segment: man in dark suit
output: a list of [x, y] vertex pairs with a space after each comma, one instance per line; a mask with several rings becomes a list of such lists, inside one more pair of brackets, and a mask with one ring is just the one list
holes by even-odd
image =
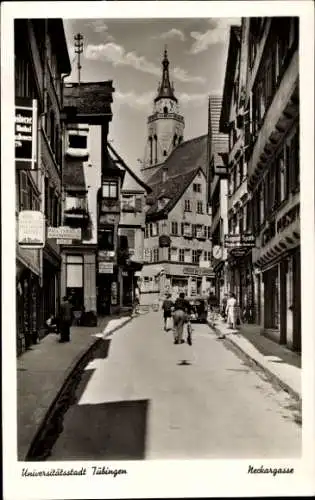
[[64, 296], [62, 302], [60, 306], [60, 331], [61, 337], [59, 342], [63, 343], [64, 342], [69, 342], [70, 340], [70, 329], [72, 322], [73, 317], [72, 306], [67, 297], [68, 296]]

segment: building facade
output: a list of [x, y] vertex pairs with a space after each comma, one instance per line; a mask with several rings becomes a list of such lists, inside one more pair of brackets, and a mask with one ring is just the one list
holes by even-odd
[[98, 310], [98, 266], [99, 254], [98, 250], [99, 232], [99, 224], [97, 199], [101, 186], [101, 174], [106, 158], [107, 136], [109, 123], [112, 118], [111, 106], [113, 89], [111, 81], [97, 82], [66, 83], [64, 91], [64, 121], [66, 130], [65, 151], [65, 167], [63, 175], [64, 196], [63, 215], [63, 225], [71, 231], [79, 231], [79, 237], [62, 243], [62, 294], [71, 295], [76, 317], [82, 325], [87, 325], [95, 324]]
[[206, 193], [207, 189], [206, 174], [207, 150], [207, 136], [201, 136], [181, 144], [177, 147], [159, 170], [148, 180], [153, 192], [149, 198], [150, 206], [146, 218], [145, 243], [145, 263], [142, 273], [141, 289], [143, 298], [148, 303], [153, 302], [167, 290], [171, 290], [175, 296], [181, 291], [185, 291], [188, 295], [201, 294], [209, 290], [213, 285], [213, 273], [210, 266], [211, 256], [211, 219], [207, 212], [207, 204]]
[[221, 132], [219, 127], [222, 102], [222, 96], [209, 96], [208, 119], [208, 139], [209, 143], [208, 150], [208, 201], [209, 213], [211, 213], [211, 239], [212, 265], [215, 276], [215, 288], [214, 292], [217, 298], [221, 300], [223, 295], [227, 290], [226, 261], [227, 257], [227, 253], [224, 247], [224, 235], [227, 231], [227, 186], [226, 163], [226, 157], [228, 146], [227, 135]]
[[162, 79], [158, 89], [158, 93], [153, 103], [153, 113], [148, 117], [147, 126], [147, 138], [144, 159], [141, 169], [142, 176], [147, 181], [155, 172], [161, 164], [163, 164], [174, 148], [183, 141], [184, 133], [184, 118], [180, 113], [179, 104], [174, 92], [174, 86], [170, 83], [169, 68], [169, 63], [167, 50], [165, 50], [162, 62]]
[[251, 193], [251, 211], [253, 215], [252, 226], [256, 235], [256, 247], [253, 251], [253, 264], [255, 268], [255, 285], [257, 317], [263, 331], [277, 341], [288, 346], [297, 351], [301, 351], [301, 281], [300, 244], [300, 179], [299, 146], [299, 18], [279, 17], [264, 19], [247, 19], [242, 22], [248, 48], [248, 73], [245, 106], [249, 104], [250, 110], [251, 134], [248, 146], [248, 186]]
[[254, 278], [252, 262], [252, 248], [255, 242], [250, 222], [251, 212], [250, 212], [247, 171], [248, 158], [246, 148], [249, 138], [249, 114], [248, 107], [244, 107], [245, 91], [247, 76], [247, 57], [248, 47], [244, 27], [232, 26], [230, 30], [230, 36], [225, 78], [222, 110], [220, 120], [220, 130], [228, 135], [229, 139], [228, 158], [227, 164], [228, 168], [228, 229], [225, 234], [225, 244], [227, 253], [226, 272], [229, 289], [235, 293], [243, 315], [243, 319], [250, 322], [255, 322], [254, 289]]
[[224, 237], [228, 254], [226, 271], [229, 288], [236, 293], [245, 321], [259, 323], [262, 333], [299, 352], [301, 348], [300, 232], [299, 203], [299, 99], [298, 18], [247, 18], [243, 19], [241, 28], [231, 26], [220, 126], [221, 131], [229, 134], [228, 177], [228, 234]]
[[[63, 129], [61, 121], [61, 112], [63, 92], [63, 79], [71, 70], [62, 19], [47, 19], [25, 20], [15, 20], [14, 32], [15, 70], [15, 99], [34, 99], [37, 107], [38, 120], [36, 133], [37, 153], [37, 162], [34, 171], [22, 169], [16, 170], [16, 211], [32, 210], [42, 212], [45, 216], [47, 226], [60, 224], [61, 218], [61, 185]], [[22, 249], [17, 243], [16, 254], [16, 269], [17, 291], [16, 301], [17, 315], [17, 349], [18, 355], [45, 333], [45, 321], [49, 315], [58, 313], [60, 289], [60, 250], [55, 241], [47, 239], [43, 249]]]

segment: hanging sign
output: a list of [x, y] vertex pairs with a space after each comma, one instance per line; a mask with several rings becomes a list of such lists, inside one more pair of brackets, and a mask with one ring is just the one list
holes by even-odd
[[159, 238], [159, 247], [162, 248], [169, 248], [171, 245], [171, 238], [167, 235], [161, 235]]
[[22, 211], [19, 213], [18, 224], [18, 238], [19, 246], [25, 248], [43, 248], [45, 244], [45, 221], [44, 214], [39, 211], [31, 211]]
[[81, 228], [73, 228], [65, 226], [60, 226], [58, 227], [48, 227], [47, 234], [47, 238], [50, 239], [61, 239], [76, 240], [80, 240], [82, 236], [81, 232]]
[[226, 234], [224, 237], [224, 245], [226, 248], [245, 247], [255, 247], [255, 236], [251, 234], [247, 233], [243, 233], [245, 234]]
[[17, 98], [15, 108], [15, 161], [17, 169], [33, 170], [36, 168], [37, 158], [37, 102], [35, 99]]
[[99, 262], [99, 273], [102, 274], [113, 274], [113, 263], [111, 262]]

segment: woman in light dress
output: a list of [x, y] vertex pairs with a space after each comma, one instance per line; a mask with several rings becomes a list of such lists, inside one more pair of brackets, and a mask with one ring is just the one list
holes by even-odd
[[230, 292], [229, 297], [227, 301], [226, 308], [227, 323], [234, 329], [236, 329], [237, 319], [237, 311], [238, 313], [237, 302], [236, 297], [234, 293]]

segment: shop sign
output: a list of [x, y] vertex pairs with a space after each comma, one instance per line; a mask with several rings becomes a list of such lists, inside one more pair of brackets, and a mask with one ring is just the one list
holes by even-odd
[[247, 247], [255, 247], [255, 236], [251, 234], [247, 233], [243, 233], [245, 234], [226, 234], [224, 237], [224, 245], [226, 248]]
[[61, 226], [59, 227], [48, 227], [47, 234], [47, 238], [50, 239], [58, 239], [77, 240], [81, 240], [82, 235], [81, 230], [81, 228], [73, 228], [65, 226]]
[[128, 277], [128, 271], [122, 271], [122, 276], [124, 277]]
[[39, 211], [33, 211], [22, 211], [19, 213], [18, 226], [18, 240], [20, 247], [27, 248], [32, 248], [34, 249], [43, 248], [45, 244], [45, 218], [43, 213]]
[[210, 277], [214, 277], [213, 267], [207, 269], [201, 268], [194, 268], [184, 267], [183, 270], [183, 274], [194, 276], [201, 276], [199, 277], [205, 276]]
[[221, 246], [217, 245], [214, 245], [212, 252], [214, 258], [218, 260], [222, 259], [223, 254], [223, 250]]
[[99, 262], [99, 266], [98, 266], [100, 275], [101, 274], [113, 274], [113, 263], [109, 262]]
[[161, 235], [159, 238], [159, 247], [162, 248], [169, 248], [171, 244], [171, 238], [167, 235]]
[[71, 245], [73, 242], [73, 240], [67, 239], [57, 239], [56, 242], [57, 245]]
[[114, 260], [115, 256], [115, 251], [114, 251], [103, 250], [98, 252], [98, 257], [99, 261], [107, 261], [111, 262]]
[[31, 170], [35, 170], [37, 159], [37, 100], [24, 98], [16, 98], [15, 113], [15, 160], [16, 168], [20, 169]]

